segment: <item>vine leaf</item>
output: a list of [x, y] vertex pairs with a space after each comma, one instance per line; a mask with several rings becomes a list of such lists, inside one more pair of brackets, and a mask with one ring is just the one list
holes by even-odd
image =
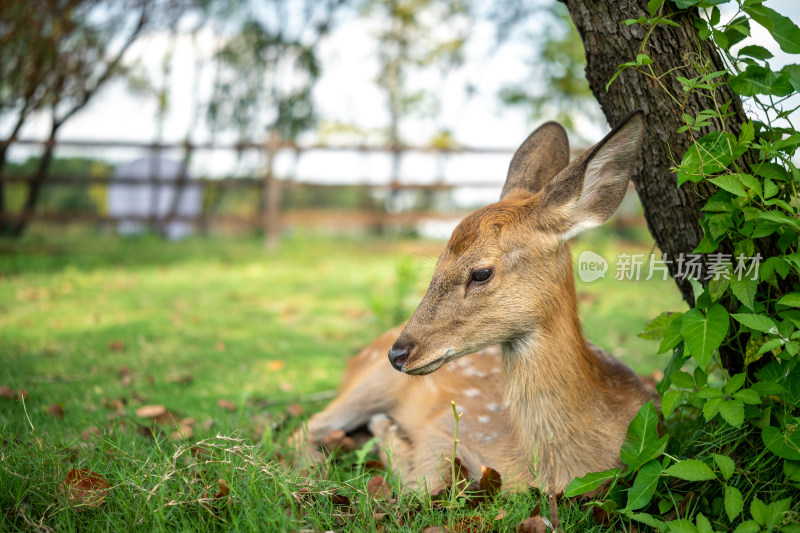
[[651, 460], [644, 465], [638, 473], [634, 482], [628, 493], [628, 502], [625, 510], [636, 510], [641, 508], [649, 503], [654, 493], [662, 471], [660, 463], [656, 460]]
[[697, 309], [691, 309], [684, 314], [681, 332], [691, 353], [701, 368], [705, 368], [713, 353], [719, 346], [727, 333], [729, 324], [729, 316], [724, 307], [715, 303], [708, 309], [706, 317]]
[[675, 464], [664, 470], [664, 474], [668, 475], [689, 481], [699, 481], [712, 480], [716, 479], [716, 475], [710, 467], [701, 461], [692, 459], [685, 459]]
[[625, 441], [620, 452], [620, 458], [622, 462], [628, 465], [628, 472], [632, 472], [641, 466], [662, 453], [666, 446], [668, 438], [666, 435], [659, 440], [657, 431], [658, 417], [652, 400], [643, 405], [629, 425]]

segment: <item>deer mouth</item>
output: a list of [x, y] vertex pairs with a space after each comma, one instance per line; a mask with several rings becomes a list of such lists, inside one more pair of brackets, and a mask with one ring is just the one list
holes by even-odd
[[437, 370], [454, 358], [455, 350], [452, 348], [448, 348], [442, 356], [419, 367], [415, 368], [409, 368], [406, 364], [402, 371], [409, 375], [427, 375]]

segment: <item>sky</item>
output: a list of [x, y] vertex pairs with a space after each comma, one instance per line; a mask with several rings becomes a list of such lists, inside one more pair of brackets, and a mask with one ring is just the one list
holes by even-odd
[[[444, 172], [447, 181], [462, 183], [503, 179], [513, 150], [535, 126], [522, 108], [504, 108], [497, 96], [499, 88], [527, 78], [529, 68], [526, 63], [533, 54], [530, 43], [514, 40], [499, 48], [495, 47], [494, 25], [484, 19], [476, 24], [467, 52], [465, 66], [449, 78], [442, 92], [442, 123], [453, 130], [455, 139], [464, 146], [504, 148], [508, 153], [450, 158]], [[384, 127], [388, 120], [383, 97], [374, 82], [377, 73], [376, 44], [365, 20], [351, 16], [327, 36], [320, 47], [323, 74], [315, 90], [319, 114], [324, 119], [356, 124], [367, 129]], [[110, 139], [152, 142], [156, 137], [156, 107], [155, 98], [132, 94], [124, 83], [114, 82], [95, 98], [87, 108], [64, 126], [60, 134], [61, 139]], [[197, 86], [200, 99], [209, 98], [211, 90], [211, 71], [207, 68], [197, 76], [194, 66], [198, 56], [208, 58], [213, 52], [216, 37], [208, 30], [198, 36], [195, 47], [188, 36], [179, 38], [175, 52], [170, 86], [172, 94], [181, 96], [172, 99], [164, 130], [165, 141], [180, 141], [187, 135], [193, 112], [192, 89]], [[292, 172], [301, 180], [340, 182], [387, 181], [390, 171], [389, 158], [379, 154], [365, 156], [354, 153], [310, 152], [298, 161], [285, 153], [278, 160], [278, 173]], [[263, 163], [256, 159], [237, 160], [235, 153], [204, 153], [194, 161], [195, 172], [207, 175], [223, 175], [237, 168], [259, 168]], [[156, 34], [140, 40], [130, 52], [129, 61], [136, 60], [157, 80], [168, 36]], [[436, 156], [417, 154], [404, 158], [401, 176], [410, 181], [429, 181], [437, 177]], [[791, 61], [763, 29], [754, 23], [752, 37], [747, 44], [762, 44], [776, 55], [770, 64], [775, 68]], [[434, 122], [428, 119], [410, 121], [405, 128], [405, 137], [410, 144], [425, 144], [434, 132]], [[767, 5], [800, 22], [800, 3], [796, 0], [768, 0]], [[48, 124], [46, 117], [38, 117], [23, 130], [22, 137], [42, 139]], [[605, 124], [581, 123], [579, 127], [583, 136], [591, 141], [599, 140], [607, 129]], [[102, 157], [122, 161], [136, 156], [131, 150], [102, 150]], [[207, 141], [210, 134], [202, 127], [192, 130], [193, 141]], [[468, 82], [477, 87], [474, 96], [467, 98], [463, 89]], [[11, 157], [25, 157], [31, 149], [15, 148]], [[534, 35], [542, 30], [540, 17], [529, 30]], [[486, 190], [471, 194], [485, 195]], [[423, 83], [436, 81], [419, 79]]]

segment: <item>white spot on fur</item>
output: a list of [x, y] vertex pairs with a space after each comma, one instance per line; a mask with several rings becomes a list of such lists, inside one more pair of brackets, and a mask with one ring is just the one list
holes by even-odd
[[490, 420], [490, 418], [489, 416], [481, 415], [477, 417], [479, 418], [478, 419], [481, 423], [488, 424]]
[[480, 394], [481, 391], [478, 389], [468, 389], [463, 392], [463, 394], [467, 397], [474, 397]]
[[486, 405], [486, 407], [489, 411], [494, 412], [496, 413], [500, 411], [500, 407], [497, 403], [491, 402]]

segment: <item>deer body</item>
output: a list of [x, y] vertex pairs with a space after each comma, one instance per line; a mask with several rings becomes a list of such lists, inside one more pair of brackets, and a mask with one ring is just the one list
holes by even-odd
[[[650, 396], [633, 371], [584, 339], [578, 314], [571, 255], [565, 240], [579, 231], [604, 223], [615, 211], [627, 187], [643, 128], [643, 116], [635, 113], [595, 147], [568, 165], [566, 135], [561, 127], [551, 122], [533, 133], [514, 156], [501, 200], [468, 216], [458, 226], [439, 259], [428, 292], [407, 324], [380, 337], [349, 362], [341, 393], [326, 409], [309, 420], [306, 440], [295, 439], [307, 458], [319, 459], [312, 446], [333, 430], [349, 431], [365, 424], [380, 438], [392, 464], [412, 489], [423, 485], [432, 491], [441, 485], [442, 459], [451, 455], [455, 430], [451, 400], [464, 415], [459, 424], [458, 457], [471, 473], [478, 473], [482, 464], [501, 472], [506, 487], [523, 488], [532, 485], [561, 492], [575, 476], [619, 466], [619, 453], [629, 422]], [[552, 441], [554, 472], [550, 472], [546, 453]]]

